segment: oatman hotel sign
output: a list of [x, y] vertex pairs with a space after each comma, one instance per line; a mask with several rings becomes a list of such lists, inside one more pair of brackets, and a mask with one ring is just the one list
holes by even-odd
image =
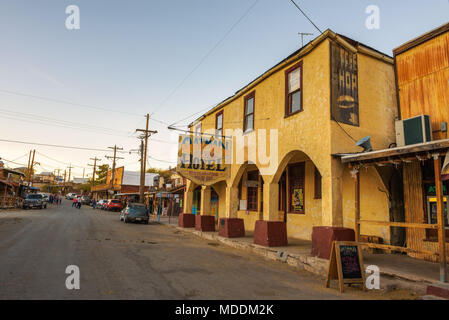
[[278, 138], [279, 134], [277, 129], [270, 129], [268, 138], [266, 129], [260, 129], [244, 135], [241, 129], [227, 129], [224, 137], [215, 135], [213, 130], [208, 130], [209, 133], [180, 135], [179, 139], [177, 169], [179, 174], [199, 185], [210, 186], [220, 181], [226, 180], [230, 177], [231, 165], [250, 163], [256, 164], [261, 175], [271, 175], [275, 173], [278, 165]]
[[178, 173], [197, 184], [209, 186], [223, 180], [228, 179], [230, 172], [230, 165], [231, 161], [226, 161], [227, 156], [232, 157], [232, 140], [214, 136], [206, 137], [187, 135], [180, 135], [179, 140], [179, 144], [177, 168]]

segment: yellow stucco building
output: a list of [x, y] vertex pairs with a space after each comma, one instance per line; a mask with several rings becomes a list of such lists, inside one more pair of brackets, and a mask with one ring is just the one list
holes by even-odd
[[[337, 154], [362, 151], [355, 142], [369, 135], [374, 149], [383, 149], [395, 142], [394, 121], [398, 113], [393, 59], [383, 53], [343, 36], [328, 30], [308, 44], [288, 57], [227, 99], [216, 106], [192, 123], [189, 129], [197, 135], [212, 130], [218, 135], [224, 135], [233, 140], [233, 145], [237, 145], [236, 139], [243, 139], [247, 142], [243, 149], [233, 148], [233, 164], [226, 169], [230, 172], [220, 181], [202, 185], [188, 180], [184, 200], [184, 212], [204, 216], [213, 216], [220, 227], [224, 227], [230, 221], [235, 221], [229, 228], [241, 224], [247, 232], [254, 232], [256, 243], [268, 246], [286, 245], [287, 237], [310, 240], [314, 227], [344, 227], [354, 229], [354, 184], [350, 168], [342, 164]], [[389, 220], [389, 203], [383, 182], [377, 170], [362, 171], [361, 211], [368, 220]], [[386, 244], [390, 241], [389, 227], [375, 226], [360, 232], [381, 237]], [[250, 157], [251, 149], [262, 142], [266, 143], [263, 150], [257, 150], [259, 156], [255, 159]], [[223, 232], [225, 236], [239, 236], [241, 232]], [[273, 152], [269, 166], [262, 155], [268, 155]], [[239, 138], [235, 136], [236, 129], [244, 132]], [[259, 132], [266, 129], [266, 140]]]

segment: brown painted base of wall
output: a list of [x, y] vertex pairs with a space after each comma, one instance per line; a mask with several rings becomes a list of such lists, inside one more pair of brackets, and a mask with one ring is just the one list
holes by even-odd
[[431, 295], [439, 297], [445, 299], [449, 299], [449, 284], [445, 283], [446, 284], [441, 283], [443, 284], [433, 284], [428, 286], [427, 289], [427, 295]]
[[193, 214], [187, 213], [183, 213], [179, 215], [178, 219], [178, 223], [179, 227], [184, 228], [194, 228], [195, 226], [195, 215]]
[[214, 232], [215, 230], [215, 216], [198, 215], [196, 217], [195, 225], [195, 229], [199, 231], [206, 232]]
[[286, 222], [276, 222], [270, 221], [258, 220], [255, 225], [254, 236], [254, 244], [260, 245], [268, 247], [279, 247], [288, 245]]
[[233, 218], [223, 218], [219, 220], [219, 236], [225, 237], [228, 238], [234, 238], [243, 237], [245, 236], [244, 221], [243, 219]]
[[317, 256], [323, 259], [329, 259], [332, 245], [333, 241], [355, 241], [355, 234], [354, 230], [346, 228], [338, 227], [313, 227], [312, 234], [312, 247], [311, 256]]

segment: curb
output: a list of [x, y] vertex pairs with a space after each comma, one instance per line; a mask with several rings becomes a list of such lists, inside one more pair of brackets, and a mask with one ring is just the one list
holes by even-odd
[[[304, 254], [293, 254], [286, 251], [278, 250], [274, 248], [269, 248], [251, 243], [243, 243], [240, 241], [219, 236], [215, 233], [198, 231], [194, 229], [190, 229], [182, 228], [176, 225], [163, 224], [186, 233], [190, 233], [198, 237], [208, 240], [217, 241], [231, 247], [262, 256], [268, 259], [284, 263], [286, 263], [291, 266], [323, 277], [327, 277], [329, 262], [328, 260]], [[438, 283], [438, 280], [432, 281], [414, 276], [395, 272], [386, 268], [385, 270], [380, 269], [380, 274], [386, 276], [410, 283], [426, 285], [433, 283]]]

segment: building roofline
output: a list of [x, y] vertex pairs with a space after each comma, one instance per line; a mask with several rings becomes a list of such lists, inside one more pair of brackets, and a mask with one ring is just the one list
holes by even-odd
[[336, 33], [329, 29], [328, 29], [304, 46], [294, 52], [272, 67], [259, 76], [237, 91], [231, 96], [220, 102], [205, 113], [190, 123], [187, 127], [192, 127], [207, 116], [221, 109], [226, 105], [245, 94], [258, 84], [288, 65], [297, 61], [310, 53], [320, 44], [325, 40], [330, 38], [354, 53], [358, 52], [372, 57], [392, 65], [394, 64], [393, 57], [388, 55], [350, 38]]
[[449, 23], [447, 23], [434, 29], [409, 41], [394, 49], [393, 52], [394, 56], [396, 56], [405, 52], [413, 48], [434, 38], [449, 31]]

